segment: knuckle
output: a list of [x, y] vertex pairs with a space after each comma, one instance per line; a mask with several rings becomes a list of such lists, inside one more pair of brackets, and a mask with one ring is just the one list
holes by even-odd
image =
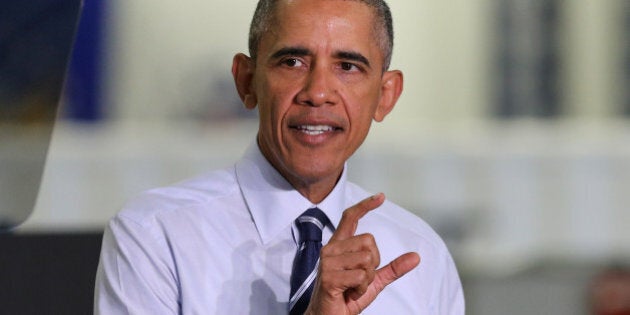
[[365, 233], [367, 234], [364, 234], [367, 240], [367, 242], [371, 243], [372, 244], [376, 244], [375, 238], [374, 238], [373, 234], [369, 233]]
[[332, 255], [333, 249], [331, 245], [330, 244], [326, 244], [328, 245], [322, 247], [320, 251], [320, 256], [322, 260], [326, 258], [324, 257], [330, 256]]
[[379, 256], [378, 258], [377, 256], [370, 254], [372, 253], [368, 253], [368, 255], [365, 259], [365, 265], [366, 270], [375, 270], [378, 266], [380, 262]]
[[372, 246], [376, 247], [376, 242], [374, 236], [370, 233], [365, 233], [358, 236], [362, 244], [363, 245], [367, 247], [372, 247]]
[[354, 216], [354, 212], [356, 212], [355, 208], [353, 207], [346, 209], [342, 214], [342, 221], [346, 221], [351, 220]]
[[368, 281], [369, 278], [367, 272], [368, 271], [362, 270], [359, 272], [358, 273], [356, 279], [357, 279], [359, 283], [363, 283]]
[[375, 244], [376, 242], [374, 235], [370, 233], [367, 233], [367, 236], [370, 241], [370, 242]]
[[371, 266], [371, 265], [373, 261], [373, 256], [368, 252], [363, 252], [360, 256], [359, 260], [362, 266], [367, 267]]
[[380, 254], [378, 253], [376, 253], [375, 257], [374, 255], [374, 260], [372, 261], [374, 268], [378, 267], [379, 266], [381, 261], [380, 258]]

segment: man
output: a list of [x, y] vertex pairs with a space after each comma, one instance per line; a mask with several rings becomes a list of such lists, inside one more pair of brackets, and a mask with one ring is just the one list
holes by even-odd
[[[248, 109], [258, 108], [260, 119], [257, 140], [234, 167], [204, 175], [170, 187], [151, 190], [132, 201], [110, 223], [105, 233], [95, 295], [96, 313], [163, 314], [297, 314], [464, 314], [464, 305], [461, 285], [451, 257], [440, 238], [420, 219], [384, 199], [384, 194], [371, 195], [346, 180], [346, 162], [366, 138], [372, 120], [382, 121], [393, 108], [402, 90], [402, 72], [388, 69], [393, 39], [391, 16], [385, 2], [376, 0], [263, 0], [258, 4], [250, 31], [250, 57], [240, 53], [234, 57], [232, 70], [239, 95]], [[307, 248], [303, 226], [308, 220], [318, 222], [324, 248], [315, 247], [314, 269], [305, 280], [297, 280], [303, 251]], [[317, 211], [316, 215], [304, 217], [310, 211]]]

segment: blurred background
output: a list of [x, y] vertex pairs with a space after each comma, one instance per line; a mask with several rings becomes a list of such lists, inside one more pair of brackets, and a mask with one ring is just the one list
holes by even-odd
[[[394, 112], [381, 124], [375, 124], [367, 141], [348, 164], [351, 179], [374, 192], [381, 191], [391, 200], [411, 210], [430, 223], [447, 242], [459, 268], [466, 293], [468, 314], [629, 314], [630, 217], [630, 105], [630, 0], [461, 0], [457, 1], [391, 0], [396, 36], [392, 68], [404, 70], [406, 88]], [[167, 185], [202, 172], [232, 165], [254, 138], [257, 127], [256, 113], [245, 111], [236, 94], [230, 72], [232, 55], [247, 51], [247, 31], [256, 0], [112, 1], [84, 0], [84, 9], [39, 188], [32, 215], [11, 237], [76, 236], [75, 243], [87, 238], [98, 245], [103, 227], [131, 196], [152, 187]], [[29, 158], [27, 151], [3, 150], [0, 157]], [[23, 143], [33, 141], [21, 131], [16, 139]], [[625, 313], [615, 312], [615, 301], [626, 306]], [[20, 117], [17, 124], [36, 119]], [[93, 245], [89, 245], [89, 253], [99, 253]], [[17, 173], [14, 178], [30, 179]]]

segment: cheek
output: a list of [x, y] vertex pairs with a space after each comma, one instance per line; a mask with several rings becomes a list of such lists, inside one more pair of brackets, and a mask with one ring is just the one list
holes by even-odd
[[[370, 122], [372, 121], [378, 106], [379, 98], [379, 94], [372, 90], [362, 92], [365, 94], [356, 94], [352, 102], [348, 105], [346, 109], [351, 120], [351, 124], [358, 124], [365, 127], [365, 128], [369, 128]], [[358, 96], [362, 95], [362, 97]]]
[[301, 89], [300, 85], [298, 80], [287, 82], [286, 78], [276, 78], [274, 81], [271, 77], [266, 86], [266, 97], [265, 101], [267, 106], [270, 107], [270, 112], [276, 123], [280, 123], [281, 121], [291, 109], [294, 103], [295, 98]]
[[287, 102], [286, 95], [280, 92], [275, 93], [271, 90], [267, 93], [263, 93], [263, 97], [259, 98], [258, 108], [259, 106], [260, 127], [266, 129], [265, 133], [269, 133], [269, 136], [274, 135], [275, 138], [281, 133], [283, 121], [290, 107], [290, 102]]
[[264, 94], [262, 101], [266, 102], [268, 106], [281, 107], [286, 107], [290, 105], [293, 98], [292, 96], [295, 95], [296, 85], [296, 81], [287, 81], [286, 78], [278, 77], [270, 77], [265, 80], [265, 82], [260, 89], [260, 93]]

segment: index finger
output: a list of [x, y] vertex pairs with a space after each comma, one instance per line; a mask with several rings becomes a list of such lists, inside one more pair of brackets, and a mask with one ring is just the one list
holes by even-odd
[[353, 206], [345, 210], [336, 230], [331, 237], [330, 241], [344, 240], [354, 236], [358, 225], [358, 221], [368, 212], [378, 207], [383, 204], [385, 197], [383, 193], [379, 193], [361, 201]]

